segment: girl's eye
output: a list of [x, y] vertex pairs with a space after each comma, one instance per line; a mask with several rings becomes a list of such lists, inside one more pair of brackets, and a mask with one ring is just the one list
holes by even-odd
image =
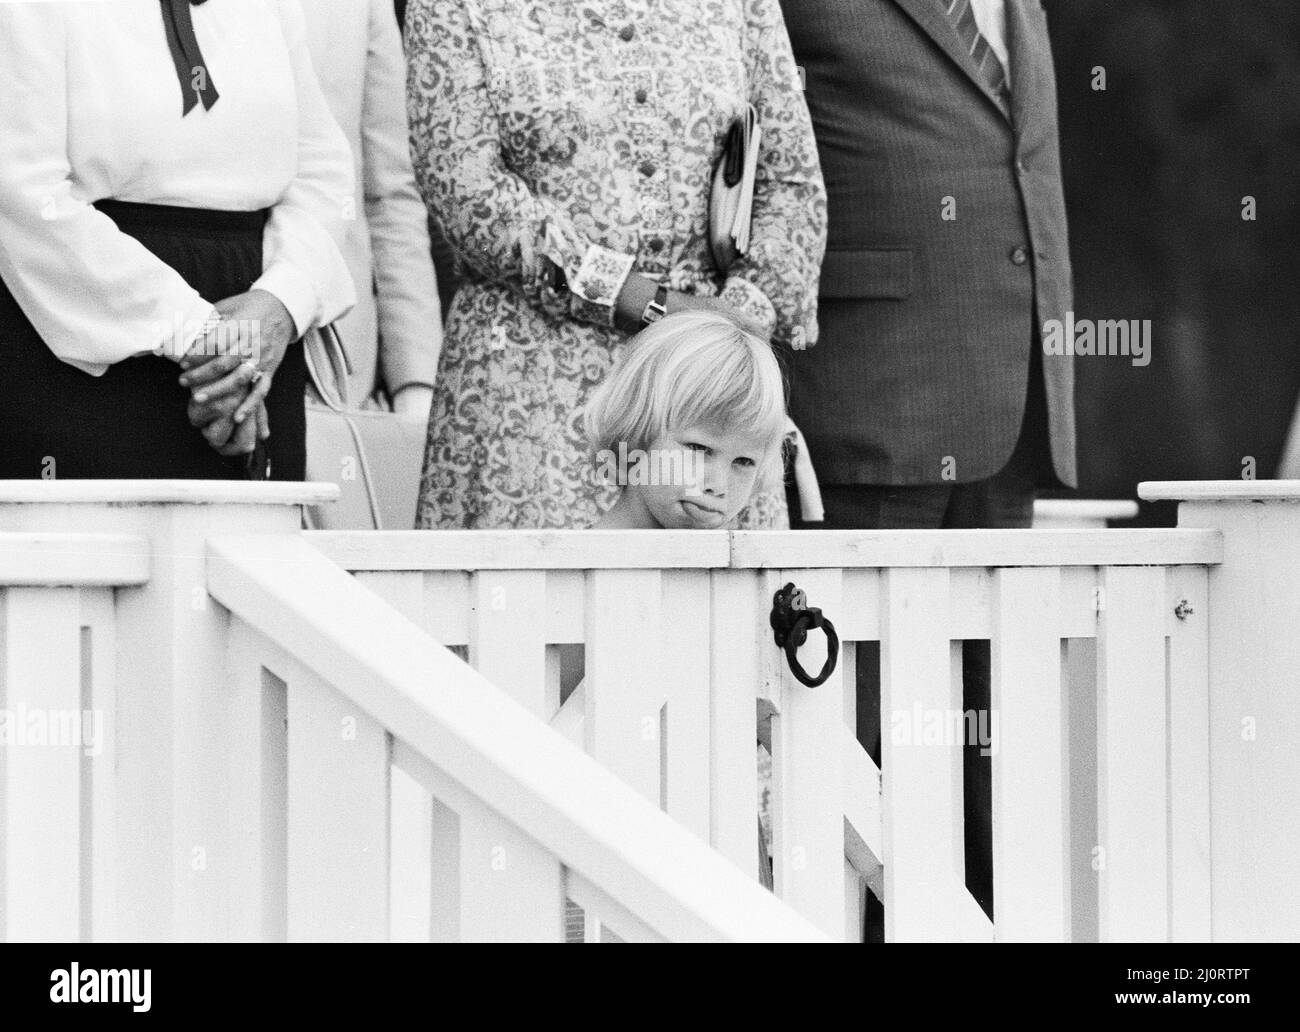
[[703, 452], [707, 454], [711, 452], [711, 449], [704, 445], [693, 442], [687, 442], [684, 446], [687, 450]]
[[755, 460], [747, 457], [740, 457], [734, 460], [735, 464], [748, 468], [754, 467], [756, 464]]

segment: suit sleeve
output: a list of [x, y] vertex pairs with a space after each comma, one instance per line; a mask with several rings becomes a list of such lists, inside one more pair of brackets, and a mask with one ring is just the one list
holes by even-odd
[[175, 271], [98, 210], [74, 185], [67, 151], [68, 93], [64, 4], [0, 4], [0, 201], [0, 277], [47, 346], [61, 360], [97, 377], [118, 361], [153, 351], [185, 349], [216, 310]]
[[296, 143], [298, 172], [273, 207], [263, 237], [263, 273], [252, 286], [272, 292], [287, 308], [299, 334], [334, 321], [356, 305], [355, 289], [343, 255], [346, 213], [354, 195], [354, 173], [350, 145], [326, 104], [312, 65], [300, 0], [280, 0], [279, 11], [294, 78], [299, 125]]
[[819, 272], [826, 245], [826, 197], [812, 125], [778, 0], [747, 0], [748, 24], [746, 62], [750, 71], [751, 101], [757, 110], [761, 133], [749, 252], [730, 267], [722, 297], [773, 328], [773, 342], [799, 349], [815, 344], [818, 336], [817, 303]]
[[[460, 262], [484, 279], [510, 285], [551, 316], [614, 326], [616, 299], [633, 267], [635, 256], [614, 251], [586, 238], [563, 207], [534, 193], [502, 160], [497, 116], [488, 91], [488, 73], [467, 8], [473, 0], [411, 0], [406, 13], [408, 93], [412, 154], [418, 187]], [[560, 285], [556, 270], [563, 271], [564, 283]]]
[[370, 0], [370, 30], [363, 101], [362, 160], [366, 217], [372, 251], [381, 349], [379, 357], [383, 380], [390, 394], [415, 383], [433, 387], [442, 339], [442, 319], [424, 205], [416, 187], [409, 149], [405, 94], [405, 64], [401, 38], [390, 0]]

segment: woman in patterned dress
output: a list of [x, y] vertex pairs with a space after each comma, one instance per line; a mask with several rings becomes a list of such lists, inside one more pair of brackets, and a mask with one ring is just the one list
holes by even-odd
[[[596, 476], [587, 457], [579, 414], [595, 386], [604, 378], [661, 283], [668, 288], [667, 312], [711, 307], [759, 329], [779, 350], [815, 344], [817, 279], [825, 244], [825, 196], [812, 128], [777, 0], [412, 0], [407, 10], [408, 106], [415, 173], [424, 199], [454, 248], [466, 279], [450, 310], [430, 423], [417, 526], [428, 528], [584, 527], [594, 522], [619, 492]], [[732, 121], [754, 103], [762, 130], [749, 252], [725, 270], [716, 269], [707, 244], [711, 175]], [[779, 472], [737, 525], [788, 526]]]

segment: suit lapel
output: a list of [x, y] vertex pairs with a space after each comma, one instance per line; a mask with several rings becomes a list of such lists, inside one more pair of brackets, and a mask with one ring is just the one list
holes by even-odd
[[[1003, 103], [988, 87], [963, 43], [956, 29], [939, 0], [893, 0], [921, 29], [947, 54], [968, 77], [980, 92], [1007, 118], [1008, 112]], [[1007, 0], [1009, 22], [1011, 17], [1010, 8], [1016, 6], [1016, 0]], [[1011, 81], [1015, 82], [1015, 71], [1013, 66]]]

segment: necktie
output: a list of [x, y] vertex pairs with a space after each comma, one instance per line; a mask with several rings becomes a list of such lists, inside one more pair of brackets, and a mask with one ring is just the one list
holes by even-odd
[[1005, 70], [1000, 60], [979, 30], [972, 6], [972, 0], [940, 0], [955, 26], [962, 41], [978, 68], [981, 77], [996, 96], [1003, 96], [1007, 83]]
[[205, 110], [210, 109], [220, 97], [211, 79], [193, 29], [190, 8], [191, 4], [201, 4], [206, 0], [160, 0], [166, 37], [182, 93], [183, 110], [182, 117], [186, 116], [201, 99]]

